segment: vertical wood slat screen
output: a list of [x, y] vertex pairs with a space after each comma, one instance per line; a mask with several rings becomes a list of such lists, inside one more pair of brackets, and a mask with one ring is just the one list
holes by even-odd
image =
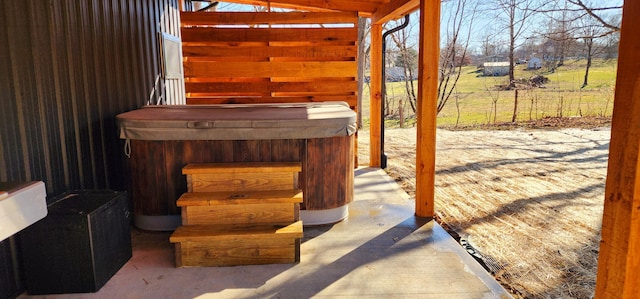
[[357, 17], [356, 13], [293, 12], [181, 12], [181, 20], [187, 104], [215, 104], [286, 103], [332, 101], [345, 101], [356, 111], [357, 107]]

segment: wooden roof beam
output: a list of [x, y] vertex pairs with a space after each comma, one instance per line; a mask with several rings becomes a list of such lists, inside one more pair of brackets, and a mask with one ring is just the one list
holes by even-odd
[[420, 0], [394, 0], [386, 4], [379, 6], [371, 16], [372, 24], [382, 24], [394, 19], [397, 19], [416, 10], [420, 7]]
[[274, 1], [264, 0], [225, 0], [225, 2], [252, 5], [256, 5], [268, 7], [273, 7], [311, 11], [343, 11], [358, 12], [360, 16], [367, 17], [371, 17], [376, 8], [385, 3], [387, 1], [381, 0], [380, 2], [376, 1], [358, 0], [278, 0]]

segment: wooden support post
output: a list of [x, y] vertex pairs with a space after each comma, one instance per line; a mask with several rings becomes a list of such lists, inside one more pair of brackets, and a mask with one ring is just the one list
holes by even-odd
[[619, 56], [610, 147], [608, 171], [605, 192], [605, 200], [596, 287], [596, 298], [637, 298], [640, 293], [640, 138], [640, 79], [640, 61], [637, 56], [640, 46], [640, 39], [637, 38], [640, 33], [640, 1], [624, 1], [623, 18], [619, 48]]
[[436, 110], [438, 79], [440, 19], [440, 0], [420, 0], [420, 15], [419, 68], [417, 112], [416, 176], [416, 201], [415, 214], [420, 217], [434, 217], [435, 177], [436, 119]]
[[381, 152], [380, 148], [381, 144], [381, 122], [384, 121], [381, 116], [382, 102], [382, 58], [384, 54], [382, 52], [382, 24], [372, 24], [371, 28], [370, 75], [370, 122], [369, 126], [370, 130], [370, 159], [369, 166], [374, 167], [381, 167]]

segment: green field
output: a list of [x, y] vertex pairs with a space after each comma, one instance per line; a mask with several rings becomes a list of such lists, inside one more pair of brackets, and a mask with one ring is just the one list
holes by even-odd
[[[527, 121], [550, 117], [603, 116], [610, 116], [612, 112], [617, 60], [595, 60], [590, 70], [589, 85], [582, 89], [586, 60], [570, 60], [551, 74], [545, 70], [529, 71], [524, 64], [516, 67], [516, 78], [528, 78], [535, 75], [543, 75], [551, 80], [541, 88], [518, 90], [518, 108], [517, 121]], [[482, 77], [475, 66], [467, 66], [462, 68], [462, 74], [452, 97], [438, 116], [438, 126], [466, 126], [510, 122], [513, 114], [515, 92], [511, 90], [505, 91], [495, 87], [499, 85], [507, 85], [508, 77]], [[402, 99], [408, 126], [413, 123], [413, 113], [406, 100], [404, 82], [387, 83], [387, 95], [391, 100], [391, 113], [385, 121], [388, 126], [397, 126], [399, 117], [398, 101]], [[368, 126], [369, 94], [368, 86], [365, 85], [363, 101], [363, 123]]]

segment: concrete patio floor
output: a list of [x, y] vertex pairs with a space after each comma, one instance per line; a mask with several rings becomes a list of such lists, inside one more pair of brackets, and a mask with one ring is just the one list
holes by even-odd
[[305, 227], [301, 248], [301, 263], [287, 264], [209, 268], [174, 268], [174, 248], [168, 241], [170, 233], [150, 232], [132, 229], [133, 257], [97, 293], [36, 296], [23, 295], [18, 298], [312, 298], [372, 298], [512, 298], [505, 290], [434, 221], [414, 217], [414, 203], [384, 171], [374, 168], [358, 168], [355, 172], [355, 200], [350, 204], [348, 219], [330, 226]]

